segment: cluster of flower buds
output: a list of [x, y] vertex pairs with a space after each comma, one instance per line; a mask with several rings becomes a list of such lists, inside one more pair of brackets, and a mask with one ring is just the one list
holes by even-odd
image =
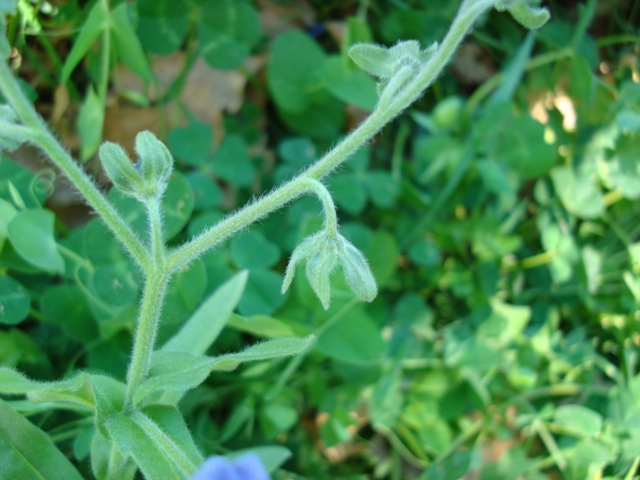
[[400, 41], [392, 47], [388, 48], [373, 44], [362, 43], [352, 46], [349, 51], [350, 57], [363, 71], [375, 77], [379, 80], [377, 88], [381, 101], [393, 98], [419, 71], [428, 61], [437, 49], [438, 44], [434, 43], [425, 50], [421, 51], [419, 42], [415, 40]]
[[357, 297], [368, 302], [372, 301], [377, 294], [377, 285], [366, 259], [361, 252], [339, 233], [325, 229], [306, 238], [293, 252], [285, 273], [282, 289], [283, 293], [288, 289], [294, 277], [297, 265], [306, 259], [306, 276], [313, 290], [320, 300], [324, 308], [328, 310], [330, 303], [330, 277], [336, 266], [341, 265], [348, 286]]
[[161, 197], [165, 190], [173, 168], [173, 160], [168, 148], [149, 131], [142, 131], [135, 138], [135, 150], [138, 156], [138, 162], [133, 164], [122, 147], [112, 142], [105, 142], [100, 148], [99, 153], [104, 169], [116, 188], [124, 194], [135, 198], [142, 202]]

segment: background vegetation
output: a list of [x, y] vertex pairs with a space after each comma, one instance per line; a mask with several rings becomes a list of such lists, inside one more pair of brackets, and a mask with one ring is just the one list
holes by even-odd
[[[168, 339], [217, 287], [241, 269], [249, 272], [247, 287], [212, 353], [232, 352], [258, 339], [317, 333], [315, 349], [294, 359], [257, 364], [229, 374], [216, 374], [180, 402], [202, 452], [215, 455], [259, 446], [276, 478], [413, 479], [547, 479], [637, 478], [640, 457], [640, 379], [637, 370], [640, 347], [640, 76], [638, 68], [640, 1], [579, 2], [550, 1], [552, 19], [541, 31], [528, 33], [506, 15], [494, 12], [485, 17], [429, 92], [328, 181], [344, 232], [369, 259], [381, 293], [371, 305], [356, 301], [336, 274], [330, 310], [325, 311], [301, 274], [287, 294], [281, 296], [282, 273], [294, 245], [321, 225], [320, 205], [315, 198], [303, 198], [183, 269], [170, 286], [159, 340]], [[18, 13], [7, 21], [7, 32], [24, 90], [86, 169], [105, 181], [95, 154], [102, 139], [118, 142], [131, 152], [135, 133], [148, 128], [166, 140], [179, 165], [163, 201], [168, 240], [176, 245], [309, 164], [363, 118], [376, 102], [375, 82], [359, 71], [345, 54], [351, 43], [371, 40], [386, 45], [415, 37], [425, 46], [442, 38], [458, 7], [458, 1], [401, 0], [293, 1], [210, 0], [109, 2], [19, 0]], [[37, 379], [57, 379], [83, 368], [124, 378], [141, 283], [133, 264], [104, 227], [37, 153], [25, 146], [0, 158], [0, 365], [14, 367]], [[94, 430], [90, 421], [73, 413], [32, 411], [21, 399], [7, 402], [44, 430], [89, 478], [88, 450]], [[137, 230], [145, 226], [142, 206], [113, 190], [108, 196]]]

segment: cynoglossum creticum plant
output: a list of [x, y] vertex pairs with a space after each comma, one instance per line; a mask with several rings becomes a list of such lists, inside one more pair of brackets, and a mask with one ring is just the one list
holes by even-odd
[[[326, 309], [330, 301], [330, 275], [336, 266], [342, 267], [348, 285], [359, 299], [371, 301], [377, 293], [376, 283], [363, 255], [339, 232], [334, 204], [321, 179], [345, 161], [380, 129], [413, 102], [437, 77], [477, 18], [492, 7], [510, 11], [526, 27], [538, 28], [548, 17], [546, 10], [532, 8], [525, 1], [465, 0], [448, 33], [440, 44], [421, 50], [417, 41], [406, 41], [389, 48], [360, 44], [353, 47], [350, 53], [356, 64], [379, 80], [377, 106], [368, 118], [322, 158], [284, 185], [227, 217], [200, 235], [175, 248], [168, 248], [164, 242], [160, 202], [172, 169], [172, 158], [166, 147], [149, 132], [141, 132], [136, 139], [137, 163], [132, 163], [123, 149], [110, 142], [100, 148], [100, 156], [105, 170], [117, 189], [145, 205], [148, 219], [148, 238], [139, 238], [116, 210], [49, 131], [21, 91], [6, 64], [0, 65], [0, 89], [12, 108], [4, 107], [0, 115], [0, 135], [6, 148], [13, 148], [18, 142], [29, 141], [44, 151], [78, 189], [135, 261], [144, 275], [144, 285], [126, 383], [101, 375], [82, 373], [60, 382], [36, 382], [11, 369], [0, 369], [0, 394], [26, 394], [30, 402], [92, 413], [96, 429], [91, 452], [94, 475], [100, 479], [131, 479], [139, 468], [146, 478], [185, 478], [194, 472], [202, 459], [175, 405], [184, 393], [202, 383], [213, 370], [232, 370], [241, 363], [298, 354], [312, 344], [314, 337], [278, 339], [256, 345], [242, 352], [216, 357], [207, 357], [204, 353], [216, 338], [226, 317], [204, 321], [195, 315], [169, 342], [157, 349], [156, 338], [162, 305], [167, 285], [176, 271], [245, 227], [302, 195], [315, 194], [322, 202], [325, 220], [322, 230], [303, 241], [293, 254], [285, 276], [283, 291], [288, 288], [299, 263], [304, 262], [309, 282]], [[59, 459], [61, 466], [56, 478], [79, 478]], [[230, 281], [236, 287], [246, 282], [246, 274], [240, 273]], [[4, 57], [9, 56], [4, 44], [0, 44]]]

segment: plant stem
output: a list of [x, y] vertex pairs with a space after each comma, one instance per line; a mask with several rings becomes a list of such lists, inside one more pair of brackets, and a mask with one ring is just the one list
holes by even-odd
[[162, 219], [160, 207], [160, 199], [154, 198], [146, 202], [150, 232], [150, 238], [152, 257], [156, 267], [162, 266], [165, 259], [165, 247], [163, 237]]
[[10, 103], [26, 127], [30, 129], [32, 133], [29, 140], [44, 151], [58, 168], [65, 174], [85, 198], [91, 207], [95, 210], [115, 236], [125, 247], [134, 259], [144, 268], [149, 266], [149, 256], [141, 242], [115, 209], [101, 193], [93, 182], [64, 149], [50, 132], [42, 118], [36, 113], [28, 99], [24, 95], [5, 61], [0, 63], [0, 89], [5, 97]]
[[151, 357], [154, 347], [162, 305], [162, 301], [170, 275], [165, 269], [153, 269], [147, 273], [142, 300], [137, 323], [131, 360], [127, 374], [127, 389], [125, 401], [125, 407], [131, 406], [135, 391], [148, 375]]
[[345, 161], [363, 145], [367, 142], [384, 126], [408, 106], [434, 81], [451, 57], [473, 23], [479, 16], [494, 5], [494, 0], [466, 0], [461, 7], [459, 13], [439, 48], [422, 68], [416, 77], [387, 102], [381, 102], [368, 118], [322, 158], [305, 171], [287, 183], [255, 202], [232, 214], [211, 228], [175, 250], [168, 257], [169, 271], [174, 271], [181, 266], [188, 263], [209, 249], [220, 243], [237, 231], [260, 219], [290, 202], [305, 192], [304, 184], [309, 178], [319, 180]]

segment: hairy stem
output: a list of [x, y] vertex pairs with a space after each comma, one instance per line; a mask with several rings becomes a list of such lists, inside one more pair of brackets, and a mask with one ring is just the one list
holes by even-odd
[[28, 99], [24, 95], [5, 61], [0, 63], [0, 89], [5, 97], [14, 109], [25, 126], [31, 130], [31, 136], [29, 140], [45, 152], [53, 162], [71, 181], [84, 197], [91, 207], [95, 210], [115, 236], [125, 247], [134, 259], [144, 268], [150, 266], [150, 258], [141, 242], [115, 209], [102, 194], [94, 183], [51, 134], [42, 118], [36, 113]]
[[131, 406], [135, 391], [146, 378], [150, 368], [150, 360], [153, 352], [162, 305], [167, 284], [171, 275], [163, 269], [152, 269], [147, 275], [135, 333], [131, 361], [127, 374], [127, 389], [125, 401], [125, 406]]
[[151, 248], [153, 261], [157, 267], [162, 266], [165, 259], [165, 247], [163, 237], [162, 217], [160, 207], [160, 199], [153, 198], [146, 203], [149, 223]]
[[372, 114], [340, 143], [304, 172], [271, 193], [227, 217], [216, 225], [175, 250], [168, 256], [168, 266], [170, 271], [174, 271], [224, 240], [240, 229], [260, 219], [290, 202], [306, 192], [305, 184], [310, 179], [319, 180], [341, 164], [366, 143], [385, 125], [412, 103], [435, 79], [447, 63], [474, 22], [479, 16], [494, 5], [495, 0], [466, 0], [461, 7], [459, 12], [443, 42], [427, 63], [423, 65], [415, 79], [411, 81], [387, 102], [380, 102]]

